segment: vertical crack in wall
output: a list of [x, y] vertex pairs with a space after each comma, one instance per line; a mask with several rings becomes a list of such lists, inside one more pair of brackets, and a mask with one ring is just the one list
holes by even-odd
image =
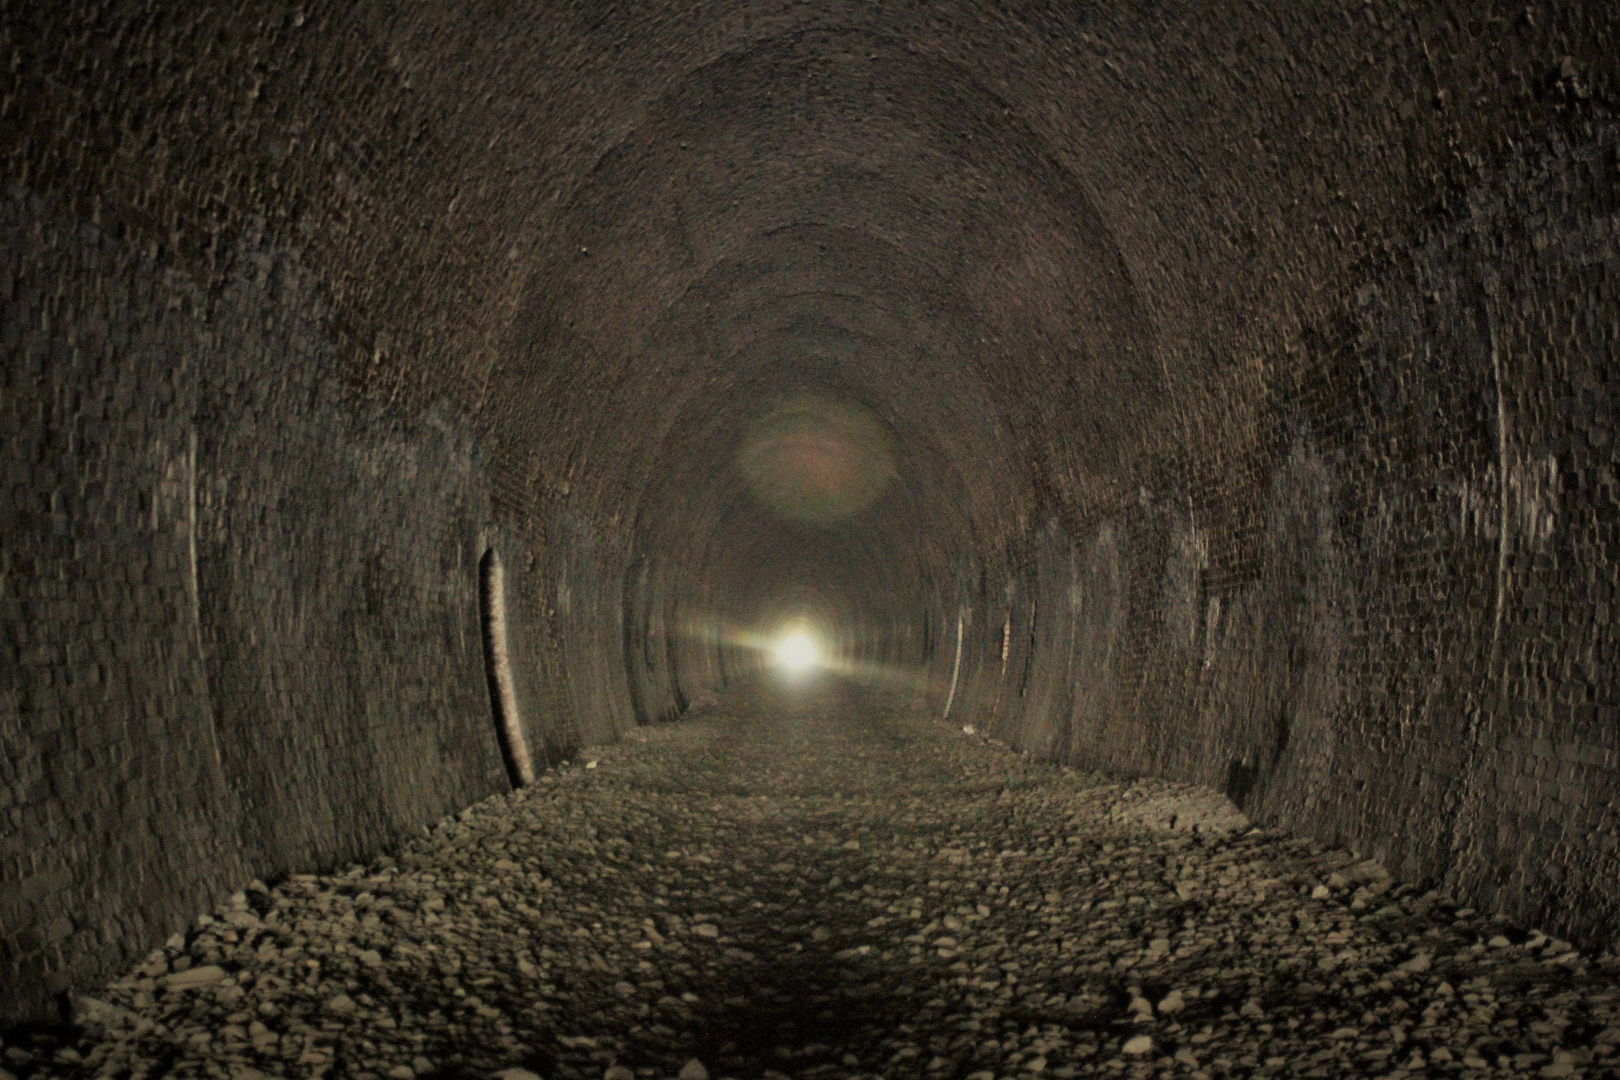
[[[198, 561], [198, 475], [197, 468], [198, 446], [197, 430], [194, 423], [188, 425], [184, 472], [184, 496], [186, 500], [186, 529], [187, 535], [189, 611], [200, 685], [207, 687], [207, 656], [203, 638], [202, 600]], [[226, 778], [220, 739], [218, 718], [210, 693], [202, 695], [202, 708], [206, 717], [208, 737], [219, 785], [224, 796], [233, 803], [237, 801]]]

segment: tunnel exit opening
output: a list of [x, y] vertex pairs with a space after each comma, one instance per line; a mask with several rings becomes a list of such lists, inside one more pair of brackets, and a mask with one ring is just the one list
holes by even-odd
[[497, 739], [507, 774], [514, 788], [532, 783], [535, 777], [533, 761], [521, 723], [509, 656], [503, 569], [497, 552], [490, 547], [480, 561], [480, 607], [486, 673]]

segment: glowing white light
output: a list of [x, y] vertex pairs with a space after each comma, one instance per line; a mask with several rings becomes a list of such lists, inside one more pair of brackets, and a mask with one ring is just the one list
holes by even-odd
[[777, 665], [789, 672], [802, 672], [816, 665], [819, 661], [818, 650], [813, 640], [805, 633], [792, 633], [780, 640], [775, 647], [775, 654]]

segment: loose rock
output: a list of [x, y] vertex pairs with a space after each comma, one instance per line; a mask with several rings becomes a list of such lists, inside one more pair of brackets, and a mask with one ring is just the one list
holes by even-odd
[[547, 771], [534, 787], [477, 803], [374, 862], [249, 888], [124, 977], [82, 999], [83, 1035], [44, 1033], [0, 1049], [0, 1062], [19, 1078], [188, 1075], [254, 1080], [254, 1076], [607, 1080], [789, 1077], [810, 1080], [1182, 1075], [1238, 1078], [1268, 1073], [1352, 1077], [1432, 1070], [1484, 1076], [1600, 1076], [1620, 1073], [1620, 974], [1613, 962], [1395, 882], [1374, 863], [1250, 824], [1216, 793], [1161, 781], [1120, 781], [1041, 763], [981, 736], [968, 739], [904, 697], [830, 681], [789, 694], [720, 701], [696, 720], [641, 729], [631, 741], [579, 756], [599, 767]]

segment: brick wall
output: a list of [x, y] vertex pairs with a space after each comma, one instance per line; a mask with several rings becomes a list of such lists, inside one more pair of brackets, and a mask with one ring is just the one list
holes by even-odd
[[[0, 200], [3, 366], [4, 487], [0, 552], [0, 809], [4, 822], [0, 884], [0, 1016], [46, 1016], [53, 993], [111, 974], [246, 880], [358, 859], [506, 784], [492, 725], [479, 635], [477, 565], [488, 543], [516, 543], [509, 528], [494, 525], [468, 425], [433, 412], [409, 425], [344, 400], [322, 298], [296, 254], [244, 239], [213, 294], [33, 196]], [[572, 745], [573, 734], [535, 690], [545, 625], [514, 595], [527, 718], [540, 746]]]
[[[1275, 373], [1259, 470], [1210, 468], [1207, 445], [1182, 443], [1137, 473], [1138, 498], [1072, 532], [1053, 518], [1003, 573], [1036, 590], [1035, 614], [1014, 632], [1034, 637], [1038, 691], [1023, 691], [1023, 712], [1006, 713], [1016, 671], [1003, 677], [999, 635], [977, 634], [969, 701], [1010, 738], [1039, 752], [1103, 769], [1173, 775], [1222, 788], [1251, 814], [1381, 858], [1398, 875], [1437, 882], [1478, 904], [1597, 942], [1620, 936], [1617, 704], [1611, 607], [1619, 561], [1613, 420], [1620, 223], [1614, 125], [1590, 125], [1581, 144], [1558, 135], [1517, 149], [1505, 166], [1470, 191], [1467, 212], [1343, 294], [1342, 306], [1305, 327], [1298, 345], [1267, 358]], [[1028, 606], [982, 589], [967, 597], [982, 628], [1022, 617]]]

